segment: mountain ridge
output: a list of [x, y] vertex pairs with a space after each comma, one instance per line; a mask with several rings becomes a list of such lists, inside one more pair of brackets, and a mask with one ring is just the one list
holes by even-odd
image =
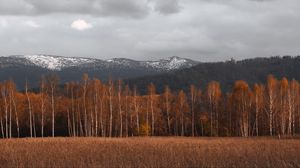
[[132, 78], [157, 74], [169, 72], [180, 69], [189, 68], [199, 63], [199, 62], [188, 59], [177, 57], [168, 57], [170, 58], [151, 61], [140, 61], [124, 58], [116, 58], [105, 60], [92, 58], [76, 57], [69, 57], [46, 55], [14, 55], [10, 56], [0, 56], [0, 81], [13, 79], [19, 88], [23, 88], [26, 80], [30, 83], [30, 87], [37, 87], [42, 76], [45, 76], [51, 74], [56, 74], [61, 78], [60, 82], [63, 83], [71, 81], [77, 81], [81, 80], [82, 75], [86, 73], [92, 78], [97, 78], [104, 81], [110, 79], [114, 80]]
[[18, 55], [4, 56], [0, 57], [0, 64], [3, 58], [10, 59], [14, 59], [21, 60], [21, 63], [25, 63], [25, 65], [36, 66], [51, 70], [58, 71], [71, 67], [89, 65], [94, 64], [98, 64], [103, 66], [107, 66], [120, 65], [129, 67], [132, 66], [143, 66], [148, 68], [152, 68], [160, 70], [165, 70], [169, 71], [170, 70], [179, 69], [185, 67], [190, 67], [195, 65], [199, 62], [189, 59], [183, 58], [176, 56], [169, 57], [165, 59], [161, 59], [152, 61], [139, 61], [127, 58], [114, 58], [105, 60], [101, 59], [94, 58], [78, 57], [70, 57], [50, 55], [38, 54], [40, 55]]

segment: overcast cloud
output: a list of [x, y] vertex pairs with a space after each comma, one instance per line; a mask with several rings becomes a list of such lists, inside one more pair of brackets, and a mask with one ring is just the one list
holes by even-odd
[[0, 55], [29, 54], [46, 54], [72, 56], [92, 57], [104, 59], [115, 57], [125, 57], [139, 60], [165, 58], [175, 55], [202, 61], [218, 61], [232, 58], [239, 59], [255, 57], [264, 57], [278, 55], [300, 55], [300, 17], [300, 0], [50, 0], [0, 0]]

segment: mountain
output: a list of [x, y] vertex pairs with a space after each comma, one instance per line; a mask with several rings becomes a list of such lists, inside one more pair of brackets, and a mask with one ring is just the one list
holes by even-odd
[[42, 75], [52, 74], [55, 73], [60, 77], [62, 83], [73, 80], [80, 80], [83, 74], [86, 73], [92, 78], [94, 77], [103, 80], [107, 80], [108, 78], [117, 79], [123, 79], [169, 72], [180, 69], [189, 68], [199, 63], [189, 59], [182, 58], [175, 56], [166, 59], [162, 59], [155, 61], [139, 61], [123, 58], [116, 58], [105, 60], [91, 58], [69, 57], [46, 55], [16, 55], [12, 56], [4, 56], [0, 57], [0, 81], [12, 79], [16, 82], [18, 87], [22, 87], [27, 79], [32, 87], [36, 87]]
[[138, 77], [139, 78], [125, 80], [124, 82], [130, 85], [131, 87], [136, 86], [142, 93], [146, 93], [148, 84], [153, 82], [156, 86], [158, 92], [162, 92], [165, 85], [168, 85], [171, 89], [176, 90], [184, 89], [184, 90], [188, 91], [190, 85], [193, 84], [203, 89], [204, 89], [210, 81], [217, 81], [221, 83], [221, 86], [224, 91], [229, 91], [233, 87], [235, 80], [246, 80], [251, 86], [255, 83], [265, 83], [268, 75], [271, 74], [279, 79], [283, 77], [287, 77], [289, 79], [295, 79], [300, 81], [300, 56], [293, 57], [289, 56], [279, 57], [262, 58], [249, 59], [238, 61], [230, 60], [232, 61], [209, 63], [200, 63], [197, 65], [190, 68], [178, 70], [163, 74], [153, 75], [154, 76]]

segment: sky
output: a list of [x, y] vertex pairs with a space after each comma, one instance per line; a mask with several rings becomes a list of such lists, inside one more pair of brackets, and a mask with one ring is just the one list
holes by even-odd
[[300, 55], [300, 0], [0, 0], [0, 55], [5, 56], [23, 54], [44, 54], [66, 56], [87, 57], [105, 59], [120, 57], [141, 60], [150, 60], [178, 56], [205, 62], [212, 61], [223, 61], [232, 58], [239, 60], [247, 58], [283, 55]]

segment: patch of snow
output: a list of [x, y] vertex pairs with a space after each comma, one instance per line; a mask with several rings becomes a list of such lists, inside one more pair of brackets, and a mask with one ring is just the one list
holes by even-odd
[[31, 62], [37, 66], [38, 66], [52, 70], [60, 70], [63, 68], [80, 65], [86, 63], [90, 63], [94, 62], [94, 59], [69, 57], [50, 56], [46, 55], [24, 55], [23, 57]]
[[113, 59], [109, 59], [105, 61], [111, 64], [115, 64], [129, 67], [131, 66], [135, 66], [135, 63], [138, 62], [130, 59], [124, 58], [111, 58]]
[[158, 61], [148, 61], [147, 60], [146, 65], [151, 67], [154, 68], [169, 70], [173, 70], [178, 69], [186, 65], [190, 66], [190, 65], [187, 60], [183, 58], [177, 57], [173, 56], [175, 57], [171, 57], [168, 59], [162, 59]]
[[177, 69], [184, 65], [187, 61], [188, 60], [177, 57], [172, 57], [170, 60], [169, 64], [168, 62], [168, 69]]

